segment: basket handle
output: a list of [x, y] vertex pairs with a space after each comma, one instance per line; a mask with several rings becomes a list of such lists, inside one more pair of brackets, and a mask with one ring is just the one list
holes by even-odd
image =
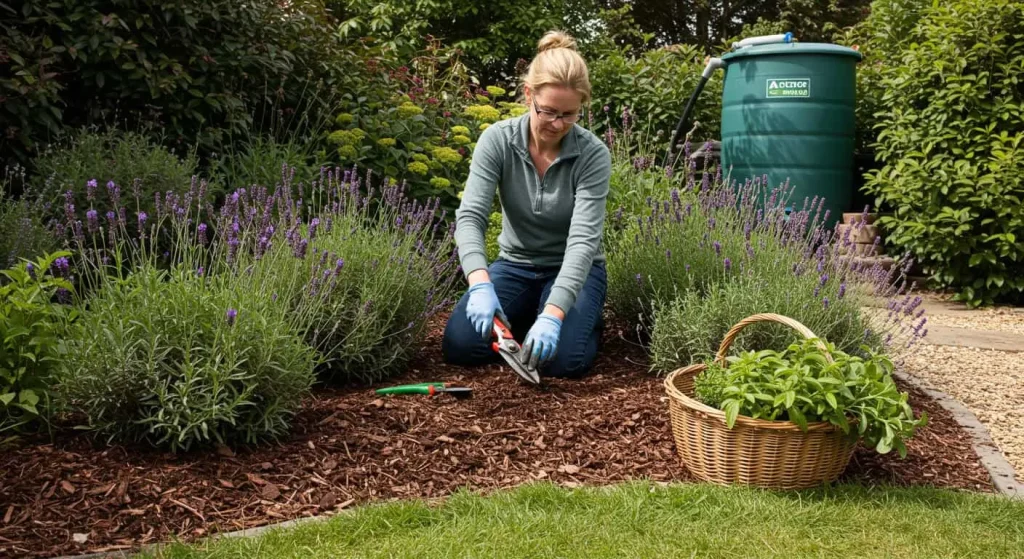
[[[801, 323], [789, 317], [771, 313], [762, 313], [749, 316], [732, 327], [724, 337], [715, 359], [725, 367], [726, 361], [726, 355], [731, 345], [746, 326], [760, 322], [777, 322], [792, 328], [808, 339], [818, 338], [811, 330]], [[834, 362], [825, 345], [819, 340], [817, 344], [824, 354], [826, 360], [830, 363]]]

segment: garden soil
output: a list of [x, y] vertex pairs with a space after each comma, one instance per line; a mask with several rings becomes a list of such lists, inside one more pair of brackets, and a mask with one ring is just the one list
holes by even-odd
[[[296, 418], [292, 435], [278, 444], [252, 450], [223, 448], [177, 456], [145, 449], [95, 445], [85, 435], [58, 431], [55, 444], [29, 441], [0, 455], [0, 556], [49, 556], [129, 549], [175, 538], [186, 540], [313, 515], [327, 514], [365, 503], [412, 498], [440, 498], [460, 488], [488, 491], [542, 479], [572, 487], [644, 478], [662, 482], [692, 480], [675, 455], [662, 379], [648, 374], [644, 350], [625, 340], [622, 331], [610, 326], [605, 333], [605, 345], [592, 374], [582, 381], [548, 381], [540, 388], [524, 385], [503, 365], [471, 369], [446, 366], [440, 357], [440, 321], [425, 341], [408, 374], [387, 384], [445, 380], [474, 389], [472, 400], [421, 396], [379, 397], [369, 388], [318, 389]], [[867, 449], [859, 448], [842, 479], [868, 484], [929, 485], [993, 493], [994, 489], [970, 444], [970, 438], [943, 409], [921, 393], [911, 391], [911, 406], [930, 415], [930, 424], [908, 443], [909, 456], [902, 460], [894, 453], [882, 457]]]

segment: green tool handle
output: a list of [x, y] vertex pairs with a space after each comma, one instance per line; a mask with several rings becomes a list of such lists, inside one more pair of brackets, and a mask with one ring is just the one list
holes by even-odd
[[431, 387], [428, 385], [406, 385], [380, 389], [376, 390], [376, 393], [380, 395], [398, 395], [421, 394], [430, 394]]
[[421, 383], [417, 384], [404, 385], [380, 389], [376, 390], [376, 394], [381, 395], [398, 395], [421, 394], [431, 394], [432, 387], [436, 393], [442, 391], [445, 387], [445, 383]]

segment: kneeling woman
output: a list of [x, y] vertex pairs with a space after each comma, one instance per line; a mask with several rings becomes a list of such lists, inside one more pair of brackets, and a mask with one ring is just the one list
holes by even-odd
[[[475, 148], [462, 202], [456, 213], [456, 238], [461, 266], [470, 286], [447, 322], [442, 349], [448, 363], [470, 366], [493, 362], [501, 359], [490, 347], [494, 315], [503, 318], [523, 345], [524, 360], [546, 377], [580, 377], [590, 369], [599, 347], [607, 283], [602, 238], [611, 167], [609, 150], [597, 136], [576, 124], [583, 107], [589, 103], [591, 90], [586, 64], [575, 48], [575, 40], [558, 31], [545, 34], [523, 82], [528, 111], [522, 116], [495, 123], [482, 133]], [[499, 258], [488, 266], [485, 248], [485, 233], [496, 187], [502, 208], [502, 231], [498, 239]]]

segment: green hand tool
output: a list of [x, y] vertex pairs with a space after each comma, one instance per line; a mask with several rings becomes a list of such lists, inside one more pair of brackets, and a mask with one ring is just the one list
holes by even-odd
[[450, 394], [458, 399], [463, 399], [472, 397], [472, 389], [465, 387], [454, 387], [442, 382], [436, 382], [434, 383], [423, 383], [403, 385], [379, 389], [374, 392], [379, 395], [418, 395], [420, 394], [433, 396], [438, 394], [445, 393]]

